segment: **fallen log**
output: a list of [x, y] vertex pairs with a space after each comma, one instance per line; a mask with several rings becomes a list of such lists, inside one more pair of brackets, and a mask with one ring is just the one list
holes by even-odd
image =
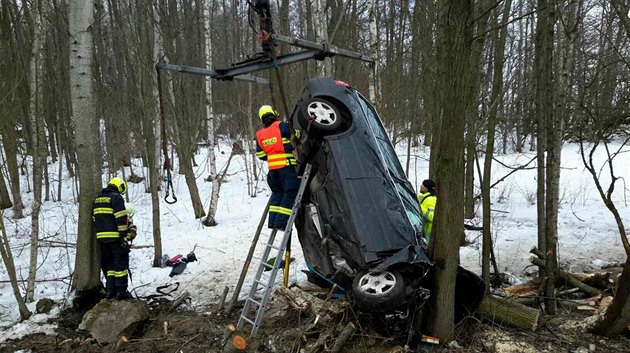
[[538, 327], [538, 323], [540, 312], [535, 309], [504, 299], [491, 295], [485, 295], [475, 312], [482, 318], [498, 324], [513, 326], [521, 329], [535, 331]]
[[329, 351], [332, 353], [337, 353], [342, 349], [345, 344], [350, 338], [354, 333], [356, 329], [356, 325], [355, 325], [351, 322], [349, 322], [342, 331], [341, 333], [336, 339], [331, 350]]
[[[556, 268], [553, 273], [560, 279], [573, 286], [588, 294], [593, 296], [598, 295], [606, 296], [607, 294], [603, 291], [599, 289], [590, 286], [581, 282], [565, 272]], [[542, 268], [546, 268], [546, 264], [540, 259], [538, 257], [532, 256], [530, 258], [530, 262], [535, 265]]]
[[582, 273], [572, 274], [570, 275], [581, 282], [596, 288], [603, 290], [611, 288], [613, 282], [611, 278], [611, 273], [605, 272], [598, 272], [594, 273], [590, 273], [586, 274]]
[[530, 295], [534, 295], [538, 293], [539, 285], [534, 284], [530, 283], [515, 285], [508, 287], [507, 286], [504, 290], [508, 297], [522, 297]]
[[188, 291], [185, 291], [178, 295], [172, 303], [169, 309], [169, 311], [171, 311], [175, 309], [183, 303], [186, 299], [190, 297], [190, 295]]

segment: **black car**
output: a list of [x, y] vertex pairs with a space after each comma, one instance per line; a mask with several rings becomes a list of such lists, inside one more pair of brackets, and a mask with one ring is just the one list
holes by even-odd
[[[350, 295], [351, 299], [362, 309], [374, 312], [388, 312], [406, 305], [429, 295], [432, 264], [426, 253], [427, 239], [423, 237], [422, 219], [415, 191], [406, 176], [378, 115], [368, 100], [348, 84], [325, 77], [318, 77], [311, 80], [302, 91], [291, 117], [292, 126], [300, 132], [300, 138], [295, 141], [298, 160], [303, 167], [307, 162], [313, 166], [309, 184], [302, 201], [302, 206], [295, 222], [309, 272], [309, 281], [322, 286], [334, 285]], [[483, 288], [483, 282], [476, 275], [470, 274], [476, 278], [470, 285]], [[466, 306], [477, 305], [473, 301]]]

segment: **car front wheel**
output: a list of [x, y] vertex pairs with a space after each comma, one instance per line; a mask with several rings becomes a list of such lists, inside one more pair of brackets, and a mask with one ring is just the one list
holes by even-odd
[[405, 302], [405, 286], [402, 275], [395, 271], [364, 271], [355, 276], [352, 287], [354, 301], [362, 310], [373, 312], [383, 312], [392, 310], [399, 306]]
[[306, 106], [306, 111], [314, 129], [324, 132], [331, 132], [339, 130], [342, 124], [343, 119], [338, 109], [334, 105], [334, 104], [326, 100], [319, 98], [315, 98]]

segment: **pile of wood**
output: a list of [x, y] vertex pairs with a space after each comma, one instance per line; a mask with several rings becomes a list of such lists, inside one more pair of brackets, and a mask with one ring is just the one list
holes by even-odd
[[[267, 326], [273, 328], [274, 323], [284, 322], [282, 311], [286, 314], [287, 310], [297, 312], [300, 319], [299, 324], [289, 328], [283, 327], [264, 333], [263, 336], [268, 336], [264, 343], [271, 352], [280, 352], [289, 351], [297, 345], [301, 347], [300, 351], [305, 353], [326, 352], [339, 352], [354, 335], [358, 325], [351, 320], [355, 318], [351, 312], [349, 302], [337, 300], [325, 300], [296, 286], [291, 288], [279, 287], [275, 294], [278, 300], [283, 305], [276, 305], [267, 312], [265, 317]], [[229, 325], [224, 338], [224, 353], [243, 352], [248, 345], [241, 333], [236, 332], [235, 327]], [[255, 346], [256, 340], [252, 338], [247, 338], [247, 342], [251, 339]]]
[[[568, 273], [557, 268], [554, 272], [556, 280], [556, 296], [559, 300], [560, 305], [567, 308], [583, 311], [589, 311], [598, 314], [609, 305], [612, 298], [612, 294], [617, 284], [622, 271], [622, 267], [611, 266], [591, 273]], [[527, 283], [508, 287], [504, 289], [506, 296], [524, 305], [534, 306], [538, 304], [538, 298], [541, 283], [538, 278]], [[544, 258], [544, 254], [534, 246], [530, 252], [535, 255], [530, 258], [531, 263], [541, 268], [546, 268]]]

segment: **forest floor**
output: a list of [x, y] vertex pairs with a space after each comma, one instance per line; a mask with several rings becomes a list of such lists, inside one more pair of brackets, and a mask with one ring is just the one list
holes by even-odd
[[[456, 328], [456, 343], [444, 346], [419, 342], [416, 336], [408, 343], [406, 337], [399, 335], [386, 336], [380, 327], [376, 327], [363, 315], [354, 318], [358, 328], [341, 351], [347, 353], [369, 353], [384, 352], [391, 353], [414, 352], [487, 352], [500, 353], [571, 352], [580, 353], [603, 352], [630, 352], [630, 332], [616, 339], [610, 339], [585, 333], [583, 325], [588, 315], [577, 311], [560, 310], [559, 315], [552, 317], [543, 317], [541, 327], [536, 333], [498, 326], [470, 317], [459, 323]], [[144, 325], [138, 327], [127, 343], [118, 346], [98, 344], [87, 332], [77, 329], [86, 310], [65, 309], [58, 317], [50, 320], [57, 324], [56, 335], [38, 333], [5, 342], [0, 352], [70, 352], [87, 353], [104, 352], [173, 353], [206, 352], [224, 352], [224, 347], [231, 344], [231, 339], [225, 335], [227, 325], [237, 322], [241, 307], [235, 307], [230, 316], [220, 315], [216, 304], [196, 308], [186, 305], [177, 310], [169, 311], [170, 303], [164, 299], [160, 304], [152, 307], [150, 318]], [[243, 334], [248, 342], [248, 348], [244, 352], [306, 352], [317, 337], [305, 329], [314, 319], [292, 310], [282, 296], [276, 296], [269, 306], [264, 323], [258, 335], [251, 339], [247, 333]], [[168, 334], [164, 330], [164, 322], [168, 322]], [[334, 339], [326, 344], [329, 350]]]

